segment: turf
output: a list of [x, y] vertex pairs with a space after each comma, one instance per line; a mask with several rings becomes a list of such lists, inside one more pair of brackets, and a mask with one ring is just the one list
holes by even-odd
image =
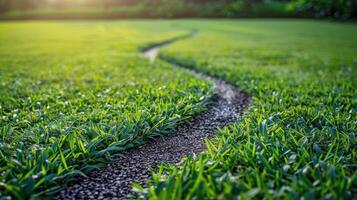
[[170, 65], [160, 62], [151, 63], [141, 56], [138, 50], [148, 44], [187, 34], [186, 30], [181, 31], [173, 27], [171, 22], [141, 22], [137, 21], [107, 22], [6, 22], [0, 23], [0, 172], [0, 196], [11, 195], [18, 199], [47, 195], [58, 190], [76, 175], [82, 175], [103, 165], [114, 153], [143, 143], [145, 138], [172, 132], [173, 128], [189, 117], [202, 110], [208, 99], [211, 89], [208, 83], [194, 77], [179, 69], [173, 70]]
[[212, 91], [209, 84], [163, 62], [150, 63], [139, 55], [138, 50], [162, 41], [184, 35], [194, 29], [199, 32], [195, 38], [179, 41], [161, 52], [162, 58], [224, 79], [253, 95], [253, 103], [243, 117], [235, 124], [219, 131], [219, 135], [212, 141], [207, 141], [207, 152], [199, 157], [186, 159], [179, 167], [163, 167], [155, 174], [147, 190], [142, 190], [140, 194], [151, 199], [244, 199], [257, 198], [278, 199], [321, 198], [325, 199], [350, 198], [357, 195], [356, 153], [357, 111], [356, 69], [357, 29], [355, 24], [300, 20], [181, 20], [175, 21], [18, 22], [0, 22], [0, 29], [0, 187], [1, 195], [11, 195], [19, 199], [33, 197], [54, 192], [75, 176], [102, 166], [114, 153], [141, 143], [148, 137], [171, 132], [176, 125], [196, 113], [202, 111]]
[[180, 167], [163, 167], [153, 178], [148, 190], [143, 190], [141, 195], [155, 199], [290, 199], [349, 199], [357, 196], [356, 147], [357, 119], [356, 115], [357, 107], [356, 71], [357, 63], [357, 28], [355, 24], [309, 21], [287, 20], [202, 20], [198, 21], [181, 21], [179, 25], [197, 29], [199, 33], [195, 38], [175, 43], [161, 52], [161, 58], [222, 78], [238, 86], [253, 96], [252, 106], [238, 122], [228, 128], [219, 131], [220, 135], [213, 142], [207, 141], [208, 152], [195, 159], [187, 159]]

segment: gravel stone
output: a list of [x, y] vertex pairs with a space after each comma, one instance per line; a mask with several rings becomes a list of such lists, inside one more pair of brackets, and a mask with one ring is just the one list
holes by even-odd
[[[131, 183], [134, 182], [144, 185], [146, 181], [150, 178], [151, 170], [161, 163], [176, 164], [180, 162], [182, 158], [188, 155], [201, 152], [205, 150], [205, 138], [211, 138], [215, 133], [218, 128], [222, 128], [230, 124], [234, 123], [237, 119], [250, 104], [250, 96], [222, 80], [212, 77], [187, 69], [189, 71], [199, 77], [213, 81], [215, 94], [214, 93], [212, 103], [208, 106], [206, 111], [192, 118], [183, 124], [178, 126], [175, 133], [167, 136], [163, 136], [150, 139], [142, 146], [133, 148], [120, 152], [123, 156], [115, 159], [104, 169], [91, 172], [86, 178], [79, 178], [71, 185], [58, 194], [54, 199], [120, 199], [132, 193]], [[158, 50], [163, 46], [156, 46], [142, 53], [150, 60], [155, 60]], [[180, 66], [175, 65], [175, 67], [184, 67]]]

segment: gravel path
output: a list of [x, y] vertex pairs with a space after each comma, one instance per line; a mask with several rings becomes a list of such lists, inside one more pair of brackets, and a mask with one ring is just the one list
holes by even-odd
[[[90, 173], [87, 178], [80, 178], [71, 186], [60, 192], [56, 199], [119, 199], [131, 193], [131, 187], [130, 183], [134, 181], [141, 184], [145, 184], [146, 180], [150, 177], [150, 170], [160, 163], [169, 163], [173, 164], [178, 163], [181, 159], [189, 154], [201, 152], [205, 149], [205, 145], [204, 141], [206, 137], [212, 137], [217, 129], [235, 122], [249, 104], [250, 99], [247, 95], [231, 85], [221, 80], [188, 70], [189, 71], [202, 78], [208, 79], [214, 82], [215, 95], [213, 97], [213, 102], [208, 106], [206, 111], [183, 124], [178, 126], [177, 131], [174, 135], [156, 138], [148, 141], [142, 146], [130, 149], [122, 153], [124, 157], [113, 160], [105, 169]], [[158, 51], [163, 45], [147, 49], [143, 55], [153, 62], [156, 58]]]

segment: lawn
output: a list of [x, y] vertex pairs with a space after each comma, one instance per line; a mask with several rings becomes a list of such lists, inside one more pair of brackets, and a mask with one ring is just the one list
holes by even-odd
[[357, 28], [356, 24], [291, 20], [225, 20], [180, 21], [179, 26], [194, 27], [199, 31], [198, 36], [192, 39], [178, 42], [161, 52], [161, 57], [166, 60], [216, 76], [226, 80], [251, 94], [254, 102], [243, 118], [229, 128], [219, 131], [219, 136], [213, 142], [208, 142], [208, 152], [195, 160], [188, 159], [179, 167], [168, 168], [168, 174], [162, 182], [160, 171], [155, 178], [148, 193], [153, 197], [164, 199], [209, 199], [213, 198], [233, 199], [237, 196], [247, 199], [253, 198], [282, 199], [317, 198], [333, 199], [342, 198], [347, 199], [357, 195], [357, 175], [356, 171], [357, 151], [356, 139], [357, 127], [357, 72]]
[[53, 193], [60, 189], [75, 176], [103, 166], [110, 158], [125, 149], [143, 143], [146, 138], [173, 132], [174, 127], [191, 116], [202, 111], [212, 95], [211, 84], [165, 62], [157, 61], [151, 63], [140, 55], [139, 49], [153, 43], [157, 43], [198, 30], [196, 37], [178, 41], [161, 51], [160, 58], [224, 79], [249, 93], [253, 98], [252, 105], [236, 123], [219, 131], [217, 136], [207, 143], [207, 151], [199, 156], [186, 159], [178, 166], [163, 166], [148, 185], [148, 190], [141, 190], [140, 196], [156, 199], [233, 199], [239, 196], [243, 199], [258, 198], [276, 199], [323, 198], [327, 199], [350, 198], [357, 195], [356, 151], [357, 109], [356, 69], [357, 65], [357, 25], [350, 23], [344, 23], [302, 20], [199, 20], [149, 21], [124, 20], [120, 21], [82, 21], [70, 22], [58, 21], [0, 22], [0, 195], [11, 195], [18, 199]]
[[150, 63], [140, 55], [138, 49], [147, 44], [160, 41], [188, 33], [172, 27], [171, 22], [147, 22], [124, 21], [120, 22], [32, 22], [10, 23], [4, 22], [0, 24], [0, 137], [0, 196], [10, 194], [19, 199], [56, 191], [74, 176], [86, 173], [103, 165], [113, 153], [142, 143], [146, 138], [161, 134], [170, 133], [177, 124], [203, 109], [211, 91], [208, 83], [197, 79], [183, 70], [172, 70], [171, 66], [163, 62]]

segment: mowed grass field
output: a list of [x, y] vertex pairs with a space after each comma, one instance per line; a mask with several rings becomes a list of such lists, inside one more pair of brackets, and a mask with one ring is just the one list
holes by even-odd
[[197, 37], [180, 41], [162, 50], [160, 54], [162, 58], [224, 79], [249, 93], [253, 98], [252, 105], [237, 123], [218, 132], [217, 137], [207, 143], [207, 152], [195, 158], [188, 158], [179, 166], [165, 166], [153, 177], [148, 190], [141, 190], [141, 196], [156, 199], [233, 199], [239, 196], [243, 199], [258, 198], [276, 199], [321, 198], [330, 199], [351, 198], [357, 195], [356, 159], [357, 105], [356, 73], [357, 61], [357, 28], [356, 24], [291, 20], [178, 20], [174, 21], [14, 22], [0, 22], [0, 172], [1, 195], [11, 195], [19, 199], [55, 192], [73, 177], [100, 167], [112, 156], [124, 149], [143, 143], [145, 138], [160, 134], [170, 133], [178, 123], [203, 110], [212, 93], [212, 85], [162, 61], [149, 62], [140, 56], [138, 48], [185, 34], [194, 29], [198, 31]]
[[208, 142], [208, 153], [199, 157], [196, 161], [189, 159], [184, 162], [181, 167], [171, 167], [163, 182], [158, 173], [148, 193], [152, 196], [164, 199], [233, 199], [238, 196], [244, 199], [298, 199], [302, 197], [306, 199], [351, 199], [357, 197], [357, 114], [357, 28], [355, 24], [309, 21], [283, 20], [248, 20], [238, 21], [230, 20], [207, 21], [184, 21], [179, 25], [198, 28], [200, 34], [193, 39], [179, 42], [161, 52], [161, 58], [222, 78], [246, 91], [253, 96], [253, 103], [242, 119], [229, 128], [219, 131], [220, 135], [214, 142]]
[[138, 49], [152, 42], [157, 42], [188, 33], [174, 28], [170, 22], [124, 22], [44, 22], [0, 23], [0, 30], [0, 136], [0, 195], [11, 195], [19, 199], [49, 193], [58, 189], [75, 175], [81, 175], [101, 166], [108, 160], [109, 156], [122, 150], [143, 143], [144, 139], [152, 136], [173, 132], [173, 128], [188, 117], [202, 110], [210, 95], [211, 89], [208, 83], [197, 79], [181, 70], [173, 70], [170, 65], [159, 62], [151, 64], [139, 54]]

